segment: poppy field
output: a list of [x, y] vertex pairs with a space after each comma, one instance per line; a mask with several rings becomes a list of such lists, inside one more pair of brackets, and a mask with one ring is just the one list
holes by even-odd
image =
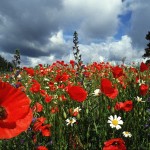
[[109, 63], [99, 62], [95, 62], [85, 65], [82, 63], [77, 64], [74, 60], [70, 60], [70, 64], [63, 61], [57, 61], [50, 65], [44, 65], [40, 64], [35, 67], [36, 68], [26, 67], [19, 69], [15, 69], [10, 73], [0, 74], [0, 149], [3, 150], [83, 150], [147, 150], [150, 148], [150, 78], [150, 67], [142, 62], [139, 67], [134, 66], [118, 65], [114, 66]]

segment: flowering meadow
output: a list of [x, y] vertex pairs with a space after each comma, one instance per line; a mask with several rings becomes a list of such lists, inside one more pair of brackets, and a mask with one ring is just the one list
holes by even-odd
[[150, 67], [142, 62], [139, 67], [132, 66], [118, 65], [114, 66], [109, 63], [99, 62], [101, 63], [95, 62], [85, 65], [82, 63], [76, 64], [75, 60], [70, 60], [70, 63], [67, 64], [62, 61], [57, 61], [50, 65], [44, 65], [40, 64], [34, 68], [26, 67], [14, 70], [10, 73], [5, 73], [0, 75], [0, 149], [3, 150], [146, 150], [150, 149], [150, 88]]

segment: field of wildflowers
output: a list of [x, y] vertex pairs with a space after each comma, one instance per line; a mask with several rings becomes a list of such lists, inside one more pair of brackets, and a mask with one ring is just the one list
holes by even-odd
[[73, 44], [74, 42], [73, 51], [75, 59], [66, 64], [64, 61], [57, 61], [50, 65], [46, 65], [38, 64], [35, 68], [29, 67], [20, 68], [18, 63], [10, 73], [4, 73], [0, 75], [0, 149], [3, 150], [84, 150], [146, 150], [150, 149], [150, 87], [150, 65], [141, 62], [140, 66], [127, 66], [123, 64], [114, 66], [110, 63], [99, 62], [101, 63], [95, 62], [85, 65], [81, 60], [81, 55], [79, 54], [78, 37], [77, 32], [74, 32]]
[[148, 150], [150, 147], [150, 96], [150, 67], [142, 62], [139, 67], [121, 65], [113, 66], [109, 63], [100, 62], [102, 63], [94, 62], [85, 66], [82, 62], [77, 63], [73, 60], [69, 60], [71, 61], [67, 64], [62, 61], [57, 61], [50, 65], [45, 66], [40, 64], [34, 68], [25, 67], [18, 70], [14, 70], [8, 74], [0, 74], [0, 149], [3, 150], [111, 150]]

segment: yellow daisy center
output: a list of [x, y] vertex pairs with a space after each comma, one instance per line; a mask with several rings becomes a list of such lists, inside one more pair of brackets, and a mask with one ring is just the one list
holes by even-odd
[[114, 119], [113, 121], [112, 119], [112, 124], [116, 126], [118, 125], [118, 120]]
[[70, 121], [70, 124], [74, 123], [74, 120], [72, 118]]

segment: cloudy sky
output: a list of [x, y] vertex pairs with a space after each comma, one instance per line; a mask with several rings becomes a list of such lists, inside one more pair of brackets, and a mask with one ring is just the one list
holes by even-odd
[[69, 60], [74, 58], [72, 50], [73, 44], [73, 35], [74, 31], [77, 31], [79, 40], [79, 48], [82, 55], [82, 59], [84, 63], [89, 63], [95, 61], [99, 62], [104, 61], [118, 62], [124, 57], [126, 57], [126, 62], [137, 61], [141, 61], [142, 55], [144, 54], [147, 42], [145, 38], [146, 34], [150, 31], [150, 8], [149, 10], [150, 0], [0, 0], [0, 54], [8, 60], [12, 60], [15, 49], [19, 48], [21, 53], [21, 62], [22, 66], [34, 66], [40, 63], [43, 64], [50, 64], [57, 60], [64, 60], [65, 62], [69, 62]]

